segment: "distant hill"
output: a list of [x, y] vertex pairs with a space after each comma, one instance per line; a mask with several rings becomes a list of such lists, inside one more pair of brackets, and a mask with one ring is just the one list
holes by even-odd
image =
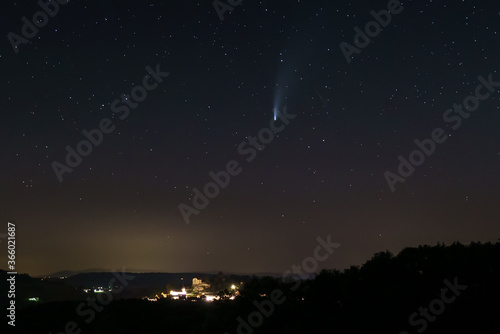
[[[42, 278], [33, 278], [26, 274], [18, 274], [16, 277], [16, 291], [19, 308], [33, 304], [27, 300], [32, 297], [38, 297], [41, 302], [66, 301], [83, 300], [89, 296], [82, 290], [85, 288], [96, 288], [98, 287], [109, 288], [110, 280], [116, 276], [111, 272], [99, 272], [77, 273], [69, 271], [61, 271]], [[134, 278], [127, 281], [127, 287], [118, 295], [114, 297], [117, 299], [140, 298], [164, 290], [169, 284], [171, 288], [179, 289], [183, 287], [190, 288], [193, 278], [200, 278], [205, 281], [210, 280], [221, 274], [191, 273], [136, 273], [126, 272], [125, 274]], [[249, 280], [251, 276], [231, 275], [223, 275], [224, 279], [216, 281], [219, 283], [214, 287], [218, 287], [227, 279], [236, 282], [245, 282]], [[1, 291], [7, 291], [7, 272], [0, 269], [0, 287]], [[0, 303], [0, 307], [6, 306]], [[123, 275], [120, 271], [119, 276]], [[67, 277], [62, 280], [61, 277]]]
[[[33, 297], [38, 297], [41, 302], [66, 301], [82, 300], [86, 297], [81, 289], [71, 286], [66, 285], [63, 280], [59, 280], [49, 281], [31, 277], [26, 274], [18, 274], [16, 277], [16, 303], [17, 307], [23, 307], [34, 304], [27, 299]], [[0, 291], [7, 291], [8, 288], [6, 278], [7, 280], [7, 271], [4, 270], [0, 270]], [[3, 302], [8, 300], [5, 298], [0, 298], [0, 307], [4, 306]]]
[[[128, 272], [126, 274], [136, 277], [129, 282], [129, 288], [155, 288], [164, 287], [168, 284], [172, 284], [179, 287], [183, 285], [190, 286], [193, 278], [200, 278], [207, 277], [212, 278], [214, 274], [194, 273], [134, 273]], [[113, 273], [107, 272], [94, 272], [92, 273], [81, 273], [71, 276], [64, 280], [66, 285], [78, 287], [78, 286], [85, 287], [96, 287], [101, 286], [106, 287], [110, 279], [114, 277]]]
[[[54, 278], [65, 277], [69, 277], [82, 273], [101, 273], [110, 272], [110, 270], [108, 269], [97, 268], [94, 268], [90, 269], [76, 271], [72, 270], [64, 270], [49, 274], [45, 275], [41, 275], [35, 276], [33, 277], [40, 278], [44, 278], [49, 277]], [[143, 273], [155, 273], [159, 271], [151, 270], [137, 270], [129, 269], [128, 272]]]

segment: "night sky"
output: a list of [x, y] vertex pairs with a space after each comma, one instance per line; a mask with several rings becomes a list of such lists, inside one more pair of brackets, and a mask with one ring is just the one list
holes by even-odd
[[[41, 8], [35, 0], [3, 3], [0, 18], [3, 39], [0, 45], [1, 177], [0, 217], [6, 234], [8, 220], [17, 223], [17, 271], [34, 275], [49, 274], [60, 270], [117, 269], [124, 267], [130, 271], [253, 273], [280, 273], [313, 254], [317, 236], [342, 244], [320, 268], [341, 268], [362, 264], [376, 252], [387, 250], [394, 252], [421, 244], [486, 242], [500, 239], [498, 202], [500, 198], [500, 108], [499, 37], [500, 3], [495, 1], [449, 0], [404, 1], [386, 26], [347, 61], [340, 44], [354, 46], [355, 26], [365, 32], [365, 25], [375, 18], [369, 13], [388, 9], [388, 1], [245, 1], [219, 16], [211, 1], [72, 1], [62, 6], [35, 35], [13, 49], [8, 33], [22, 37], [23, 15], [30, 21]], [[208, 173], [222, 171], [233, 160], [241, 169], [208, 205], [185, 221], [178, 204], [193, 206], [194, 192], [212, 180]], [[390, 187], [386, 178], [387, 170], [397, 176], [400, 154], [406, 160], [417, 147], [413, 141], [431, 139], [433, 130], [442, 128], [441, 141], [410, 176]], [[73, 149], [87, 137], [81, 132], [96, 129], [104, 122], [109, 133], [102, 135], [102, 142], [75, 167], [58, 177], [53, 162], [66, 165], [67, 146]], [[474, 111], [446, 112], [464, 101], [481, 83], [479, 76], [496, 83], [478, 89], [485, 98]], [[282, 117], [289, 123], [267, 144], [250, 145], [248, 136], [269, 135], [269, 124], [283, 125]], [[135, 104], [131, 91], [145, 100]], [[284, 110], [296, 118], [285, 119]], [[144, 80], [151, 90], [141, 89]]]

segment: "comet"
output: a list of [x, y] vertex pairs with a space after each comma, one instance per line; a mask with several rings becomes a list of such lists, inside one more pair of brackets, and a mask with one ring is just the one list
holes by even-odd
[[279, 114], [279, 110], [276, 108], [274, 108], [273, 111], [273, 118], [275, 122], [277, 119], [277, 115]]

